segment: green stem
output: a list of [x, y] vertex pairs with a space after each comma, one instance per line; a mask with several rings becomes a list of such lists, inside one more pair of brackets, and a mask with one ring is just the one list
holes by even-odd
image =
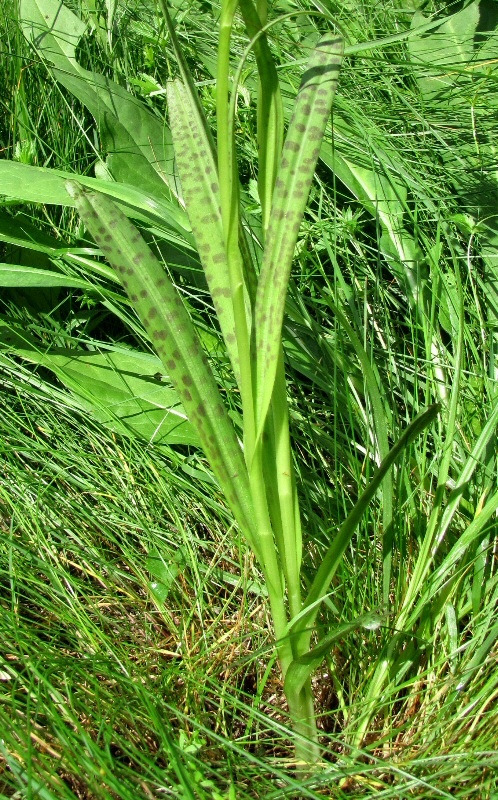
[[295, 694], [290, 691], [287, 695], [289, 710], [296, 736], [295, 741], [295, 751], [297, 761], [309, 765], [316, 763], [320, 756], [320, 749], [317, 730], [311, 681], [309, 679], [301, 690]]
[[290, 617], [295, 617], [300, 613], [302, 606], [300, 579], [300, 572], [302, 556], [302, 539], [299, 508], [295, 484], [289, 430], [289, 421], [283, 353], [281, 352], [278, 364], [273, 396], [271, 420], [274, 429], [275, 451], [275, 468], [282, 532], [282, 542], [279, 548], [287, 586]]
[[[251, 288], [245, 286], [243, 261], [239, 243], [240, 219], [238, 178], [233, 131], [236, 85], [229, 104], [230, 45], [231, 31], [238, 0], [226, 0], [222, 5], [218, 54], [217, 95], [218, 166], [222, 220], [229, 271], [240, 372], [240, 385], [244, 430], [244, 452], [249, 478], [250, 493], [254, 509], [256, 536], [268, 593], [279, 660], [284, 677], [296, 654], [290, 637], [286, 595], [291, 617], [301, 612], [300, 571], [302, 551], [300, 522], [290, 446], [285, 376], [282, 353], [279, 362], [273, 400], [270, 440], [263, 437], [256, 438], [257, 426], [251, 356], [252, 314], [247, 308], [246, 294]], [[281, 103], [276, 72], [274, 66], [270, 81], [262, 79], [258, 132], [263, 158], [260, 162], [265, 211], [268, 216], [278, 160], [282, 144]], [[288, 696], [289, 709], [296, 735], [296, 755], [299, 761], [312, 764], [319, 757], [318, 740], [311, 687], [311, 682]], [[262, 27], [251, 0], [241, 0], [246, 23], [254, 35]], [[266, 42], [263, 38], [257, 44], [258, 67], [273, 65]], [[266, 20], [266, 4], [265, 0], [259, 3], [259, 14]]]
[[262, 446], [260, 442], [255, 449], [251, 463], [248, 467], [250, 489], [254, 507], [256, 529], [259, 547], [263, 558], [265, 575], [280, 663], [284, 675], [293, 657], [291, 642], [288, 632], [288, 619], [285, 602], [284, 583], [281, 566], [278, 559], [274, 536], [268, 509], [266, 488], [264, 479]]

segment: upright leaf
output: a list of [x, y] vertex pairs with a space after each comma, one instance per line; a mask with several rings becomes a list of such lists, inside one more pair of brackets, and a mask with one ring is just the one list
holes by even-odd
[[308, 593], [301, 616], [295, 625], [294, 630], [307, 633], [305, 640], [309, 642], [311, 628], [318, 612], [318, 606], [321, 600], [325, 596], [346, 549], [360, 521], [388, 472], [413, 440], [428, 427], [438, 414], [439, 405], [432, 405], [416, 417], [406, 429], [374, 474], [368, 485], [340, 527], [333, 541], [329, 547], [316, 574]]
[[220, 207], [220, 196], [217, 169], [213, 153], [205, 131], [205, 127], [189, 88], [179, 81], [168, 83], [167, 91], [170, 125], [175, 147], [176, 161], [184, 199], [207, 282], [231, 362], [236, 376], [239, 381], [239, 364], [229, 275]]
[[254, 52], [257, 63], [259, 80], [258, 99], [258, 190], [261, 203], [263, 232], [267, 230], [271, 215], [271, 205], [283, 140], [283, 108], [278, 75], [265, 34], [261, 35], [262, 24], [252, 0], [240, 0], [240, 7], [249, 36], [254, 40]]
[[258, 433], [262, 432], [272, 393], [276, 374], [287, 289], [295, 246], [320, 150], [321, 143], [331, 108], [343, 52], [343, 40], [328, 33], [322, 38], [313, 52], [303, 77], [284, 146], [274, 193], [262, 269], [256, 297], [255, 321], [256, 399]]

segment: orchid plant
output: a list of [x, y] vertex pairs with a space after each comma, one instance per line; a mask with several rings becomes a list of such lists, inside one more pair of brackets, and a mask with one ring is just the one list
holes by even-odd
[[[365, 510], [397, 458], [437, 414], [434, 406], [419, 415], [389, 452], [330, 543], [311, 584], [303, 596], [301, 565], [307, 537], [303, 537], [290, 436], [282, 331], [287, 291], [296, 243], [337, 86], [344, 48], [343, 37], [332, 31], [322, 36], [308, 59], [286, 133], [278, 75], [266, 35], [268, 28], [266, 0], [223, 0], [220, 19], [216, 90], [216, 147], [194, 83], [179, 43], [165, 0], [159, 2], [176, 56], [180, 76], [167, 85], [169, 120], [181, 193], [239, 392], [243, 424], [242, 442], [229, 416], [208, 359], [181, 296], [136, 227], [111, 198], [72, 179], [66, 184], [83, 222], [119, 278], [171, 380], [175, 386], [233, 516], [257, 560], [267, 586], [274, 637], [294, 734], [297, 762], [310, 765], [320, 757], [311, 678], [335, 641], [356, 627], [380, 624], [375, 613], [332, 628], [317, 642], [316, 619], [344, 553]], [[244, 58], [253, 50], [258, 70], [257, 130], [259, 153], [258, 186], [262, 217], [261, 259], [254, 258], [240, 199], [234, 128], [237, 110], [238, 81], [244, 62], [231, 77], [230, 46], [236, 12], [241, 11], [249, 41]]]

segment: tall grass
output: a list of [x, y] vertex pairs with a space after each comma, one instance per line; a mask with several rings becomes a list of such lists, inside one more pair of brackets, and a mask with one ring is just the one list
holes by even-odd
[[[40, 215], [26, 186], [23, 209], [10, 203], [2, 215], [6, 288], [2, 316], [2, 363], [4, 387], [2, 511], [5, 522], [3, 588], [5, 653], [2, 671], [6, 795], [61, 797], [159, 796], [162, 785], [178, 796], [386, 796], [492, 796], [495, 758], [493, 654], [496, 640], [494, 390], [489, 345], [493, 311], [486, 281], [493, 266], [489, 222], [477, 226], [479, 209], [470, 205], [465, 168], [473, 156], [464, 148], [459, 170], [447, 160], [455, 142], [433, 120], [461, 122], [469, 88], [488, 105], [473, 105], [484, 163], [494, 74], [491, 67], [455, 73], [450, 102], [421, 81], [425, 67], [410, 44], [395, 42], [345, 61], [334, 116], [334, 149], [322, 148], [322, 160], [299, 237], [284, 326], [284, 347], [297, 478], [306, 544], [302, 582], [306, 591], [325, 550], [389, 445], [419, 409], [437, 400], [442, 407], [437, 425], [412, 447], [360, 524], [345, 554], [318, 622], [320, 636], [336, 632], [313, 682], [324, 763], [323, 770], [297, 782], [287, 750], [290, 733], [270, 636], [264, 632], [268, 598], [259, 570], [234, 528], [191, 429], [168, 426], [166, 411], [178, 401], [157, 392], [168, 389], [144, 332], [92, 242], [77, 241], [76, 217], [47, 207]], [[196, 324], [238, 426], [240, 409], [224, 348], [220, 345], [192, 240], [164, 230], [150, 215], [142, 220], [147, 238], [164, 258]], [[159, 83], [176, 62], [133, 11], [118, 8], [114, 30], [116, 53], [120, 29], [126, 32], [127, 68], [94, 35], [78, 53], [124, 83], [147, 66]], [[95, 157], [95, 139], [78, 165], [73, 154], [84, 142], [68, 119], [91, 120], [49, 80], [39, 64], [28, 72], [47, 104], [25, 103], [45, 121], [66, 113], [50, 164], [76, 174]], [[214, 108], [212, 93], [212, 10], [205, 6], [174, 21], [209, 115]], [[301, 16], [269, 31], [270, 44], [279, 61], [285, 117], [299, 82], [299, 67], [292, 64], [298, 37], [316, 41], [318, 20]], [[236, 135], [241, 154], [242, 196], [255, 236], [260, 222], [255, 166], [256, 128], [254, 105], [243, 106], [240, 94]], [[351, 41], [372, 41], [410, 24], [406, 15], [387, 5], [374, 20], [369, 10], [337, 20]], [[31, 164], [43, 164], [44, 123], [32, 128]], [[21, 59], [33, 58], [12, 21], [8, 42]], [[10, 97], [27, 70], [6, 59]], [[381, 609], [379, 629], [350, 626], [372, 609]], [[10, 124], [2, 134], [12, 160], [18, 136]], [[46, 269], [45, 289], [33, 289], [32, 267]], [[249, 102], [255, 98], [256, 84], [248, 70], [242, 88]], [[148, 354], [131, 365], [121, 350], [132, 347]], [[146, 100], [157, 116], [163, 111], [163, 94]], [[89, 363], [106, 385], [84, 379]], [[450, 136], [464, 142], [467, 132], [454, 125]], [[436, 40], [450, 48], [443, 29]]]

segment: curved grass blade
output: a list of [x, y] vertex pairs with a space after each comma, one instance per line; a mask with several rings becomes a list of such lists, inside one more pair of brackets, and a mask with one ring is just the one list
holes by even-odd
[[346, 549], [357, 527], [369, 504], [375, 495], [387, 473], [409, 444], [421, 433], [426, 429], [435, 418], [439, 409], [439, 405], [432, 405], [414, 419], [388, 454], [374, 474], [370, 482], [340, 527], [338, 532], [328, 549], [316, 574], [304, 604], [303, 610], [293, 626], [294, 631], [307, 632], [305, 637], [309, 642], [310, 630], [316, 617], [321, 599], [325, 596]]
[[328, 33], [322, 38], [313, 52], [303, 77], [285, 142], [275, 188], [263, 262], [256, 298], [255, 317], [256, 401], [258, 436], [262, 432], [271, 399], [276, 374], [287, 289], [295, 246], [320, 150], [320, 146], [330, 112], [337, 83], [343, 50], [343, 39]]
[[372, 630], [380, 626], [387, 615], [372, 612], [362, 616], [351, 622], [338, 625], [329, 633], [321, 639], [314, 648], [296, 659], [290, 665], [285, 676], [284, 691], [300, 692], [306, 682], [312, 674], [320, 665], [336, 641], [345, 637], [352, 631], [362, 627]]
[[203, 449], [231, 509], [258, 557], [259, 550], [253, 534], [253, 513], [244, 458], [209, 365], [190, 318], [179, 295], [162, 267], [136, 229], [108, 197], [87, 191], [77, 183], [67, 182], [67, 189], [74, 199], [81, 217], [99, 246], [117, 273], [177, 391], [190, 421], [198, 433]]

